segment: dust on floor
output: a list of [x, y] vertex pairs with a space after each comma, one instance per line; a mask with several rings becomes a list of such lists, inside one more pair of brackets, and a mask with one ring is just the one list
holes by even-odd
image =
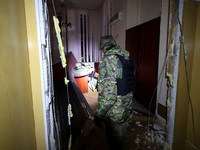
[[[162, 150], [165, 143], [165, 130], [163, 126], [158, 123], [156, 124], [161, 127], [159, 128], [154, 129], [155, 121], [153, 126], [152, 124], [153, 118], [147, 116], [135, 111], [134, 114], [132, 121], [128, 129], [128, 131], [127, 150]], [[89, 119], [85, 124], [82, 130], [81, 134], [73, 145], [72, 149], [75, 150], [109, 150], [106, 138], [106, 134], [104, 129], [100, 129], [95, 126], [93, 121]], [[84, 95], [87, 101], [94, 113], [96, 112], [96, 110], [98, 94], [97, 90], [93, 87], [88, 89], [88, 93], [84, 93]]]
[[[149, 122], [149, 119], [145, 116], [134, 116], [128, 130], [127, 150], [163, 150], [164, 140], [165, 139], [164, 134], [156, 134], [156, 130], [152, 128], [151, 127], [152, 118], [151, 117]], [[82, 133], [78, 138], [74, 144], [73, 146], [73, 150], [109, 150], [106, 138], [106, 134], [104, 129], [100, 129], [95, 126], [92, 120], [88, 120], [90, 121], [87, 121], [83, 128]], [[150, 128], [147, 127], [151, 126], [150, 127]]]

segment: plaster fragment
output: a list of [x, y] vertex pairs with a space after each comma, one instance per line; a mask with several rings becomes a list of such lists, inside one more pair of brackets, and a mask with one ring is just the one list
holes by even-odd
[[136, 144], [139, 144], [140, 143], [140, 139], [137, 137], [135, 141]]
[[168, 98], [167, 103], [167, 107], [171, 107], [172, 105], [172, 104]]
[[171, 87], [173, 84], [173, 75], [169, 73], [167, 73], [167, 77], [169, 77], [169, 82]]
[[136, 124], [140, 124], [140, 121], [137, 121]]

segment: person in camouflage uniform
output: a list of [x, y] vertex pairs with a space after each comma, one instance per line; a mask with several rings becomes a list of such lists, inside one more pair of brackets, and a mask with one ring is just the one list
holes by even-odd
[[124, 149], [125, 142], [127, 135], [127, 128], [132, 119], [133, 111], [133, 105], [132, 101], [133, 95], [133, 91], [124, 96], [120, 95], [117, 95], [117, 83], [115, 79], [122, 78], [122, 65], [120, 59], [114, 54], [118, 54], [128, 59], [129, 57], [129, 52], [120, 48], [116, 43], [112, 36], [108, 35], [101, 38], [100, 43], [100, 48], [104, 53], [102, 60], [99, 65], [99, 70], [98, 85], [97, 87], [98, 91], [98, 103], [94, 121], [98, 127], [102, 127], [102, 122], [105, 121], [105, 126], [108, 142], [111, 149]]

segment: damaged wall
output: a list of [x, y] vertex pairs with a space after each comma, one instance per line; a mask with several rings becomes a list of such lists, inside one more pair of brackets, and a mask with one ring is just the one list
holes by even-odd
[[[198, 108], [200, 105], [199, 97], [200, 79], [199, 80], [200, 72], [199, 68], [200, 60], [200, 46], [199, 42], [200, 38], [200, 11], [199, 2], [185, 2], [183, 12], [183, 33], [185, 41], [185, 45], [187, 50], [187, 63], [189, 84], [190, 88], [194, 111], [196, 130], [197, 141], [200, 141], [200, 130], [199, 126], [200, 122], [200, 109]], [[189, 100], [189, 97], [187, 89], [187, 84], [185, 68], [183, 52], [183, 46], [180, 50], [179, 71], [178, 80], [176, 109], [174, 133], [173, 149], [194, 149], [194, 138], [192, 122], [192, 117]]]

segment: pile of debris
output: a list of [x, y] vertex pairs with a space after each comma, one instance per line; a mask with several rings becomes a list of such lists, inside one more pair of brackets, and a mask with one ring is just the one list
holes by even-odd
[[134, 119], [133, 120], [128, 130], [129, 136], [128, 140], [129, 148], [131, 150], [153, 150], [163, 150], [164, 147], [166, 143], [166, 135], [165, 128], [162, 124], [157, 121], [153, 122], [153, 119], [145, 116], [136, 116], [132, 118]]

